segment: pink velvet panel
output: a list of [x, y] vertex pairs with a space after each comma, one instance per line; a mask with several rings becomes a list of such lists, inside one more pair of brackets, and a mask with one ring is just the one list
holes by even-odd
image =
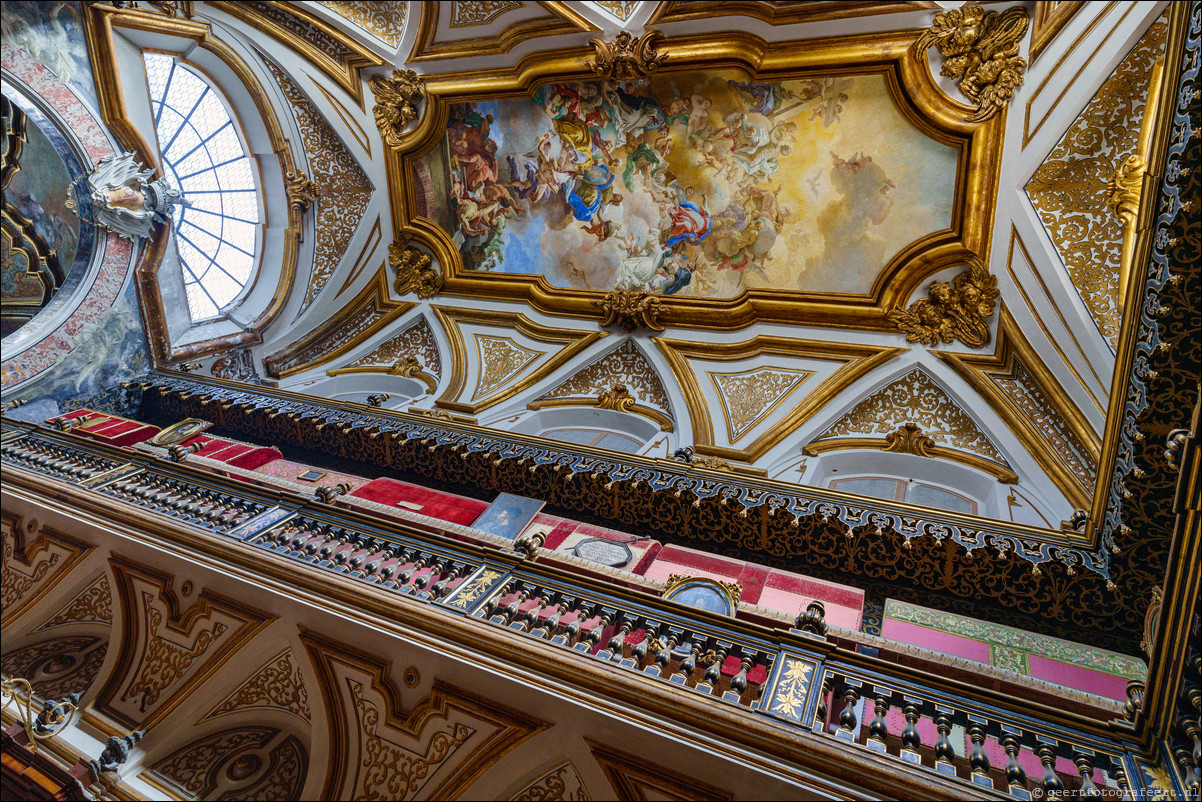
[[1114, 699], [1126, 700], [1126, 679], [1086, 668], [1072, 665], [1033, 654], [1028, 654], [1031, 676], [1069, 687]]
[[958, 656], [988, 664], [990, 660], [990, 651], [987, 643], [944, 633], [885, 617], [881, 634], [885, 638], [916, 645], [946, 654]]
[[387, 478], [380, 478], [371, 481], [354, 491], [349, 495], [394, 507], [398, 501], [406, 501], [422, 505], [422, 509], [414, 511], [420, 514], [463, 525], [470, 525], [488, 507], [488, 503]]

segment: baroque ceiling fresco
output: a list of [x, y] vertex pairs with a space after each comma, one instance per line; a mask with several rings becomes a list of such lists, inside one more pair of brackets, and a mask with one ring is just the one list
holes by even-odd
[[[736, 3], [703, 15], [698, 4], [669, 2], [213, 3], [95, 6], [86, 27], [94, 40], [134, 42], [149, 31], [200, 45], [232, 103], [246, 87], [263, 87], [252, 110], [267, 121], [245, 125], [266, 201], [261, 236], [286, 256], [216, 334], [167, 317], [166, 260], [140, 262], [137, 279], [151, 347], [161, 363], [215, 381], [321, 398], [330, 403], [555, 447], [581, 442], [556, 432], [590, 428], [637, 443], [621, 457], [642, 471], [699, 470], [716, 484], [746, 480], [767, 491], [850, 505], [858, 498], [838, 489], [844, 477], [900, 478], [929, 488], [908, 498], [934, 499], [942, 489], [969, 498], [982, 532], [1049, 560], [1052, 548], [1081, 549], [1071, 566], [1109, 564], [1097, 525], [1107, 505], [1106, 462], [1123, 401], [1110, 398], [1115, 364], [1124, 369], [1134, 311], [1122, 293], [1134, 270], [1139, 183], [1165, 146], [1166, 111], [1127, 98], [1163, 94], [1177, 13], [1165, 3], [1082, 4], [1048, 18], [1022, 3]], [[145, 90], [123, 75], [97, 75], [104, 113], [115, 130], [136, 132]], [[897, 516], [939, 511], [908, 505], [890, 492]], [[572, 452], [613, 461], [619, 454], [586, 444]], [[790, 523], [763, 519], [761, 542]], [[157, 160], [153, 141], [138, 146], [144, 164]], [[863, 16], [874, 32], [849, 34]]]

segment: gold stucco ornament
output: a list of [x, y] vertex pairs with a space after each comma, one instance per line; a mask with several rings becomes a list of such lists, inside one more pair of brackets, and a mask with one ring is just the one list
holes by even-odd
[[394, 70], [391, 77], [375, 76], [370, 79], [370, 86], [377, 101], [373, 108], [373, 114], [385, 144], [394, 149], [399, 149], [402, 144], [402, 132], [405, 127], [419, 116], [418, 105], [424, 98], [425, 92], [421, 79], [413, 70]]
[[423, 299], [434, 297], [441, 289], [445, 280], [429, 254], [421, 252], [411, 245], [408, 237], [402, 237], [393, 242], [389, 247], [389, 263], [396, 274], [394, 289], [398, 294], [403, 295], [413, 292]]
[[996, 278], [990, 275], [980, 260], [970, 261], [970, 269], [956, 276], [951, 284], [939, 281], [932, 283], [928, 290], [928, 298], [915, 301], [908, 309], [889, 312], [887, 317], [906, 335], [908, 341], [931, 346], [958, 340], [970, 348], [982, 348], [992, 340], [986, 317], [993, 314], [999, 294]]
[[600, 324], [604, 327], [614, 325], [619, 325], [628, 332], [632, 332], [639, 328], [646, 328], [656, 331], [663, 331], [665, 327], [658, 320], [661, 309], [661, 302], [658, 296], [643, 291], [618, 289], [607, 292], [602, 299], [593, 301], [593, 305], [606, 315]]
[[320, 198], [321, 190], [320, 186], [300, 171], [289, 170], [285, 174], [286, 194], [290, 207], [296, 210], [298, 214], [302, 214], [309, 209], [313, 202]]
[[931, 46], [936, 47], [944, 59], [940, 74], [957, 80], [961, 92], [978, 106], [978, 110], [966, 119], [970, 122], [983, 122], [1000, 113], [1023, 82], [1023, 73], [1028, 63], [1018, 55], [1021, 40], [1030, 24], [1027, 12], [1023, 7], [1013, 7], [1002, 12], [990, 11], [975, 6], [950, 10], [936, 15], [932, 26], [917, 41], [916, 45], [921, 53]]
[[622, 384], [616, 384], [599, 394], [596, 404], [597, 408], [626, 412], [631, 411], [637, 401], [629, 392], [628, 388]]
[[630, 80], [644, 77], [657, 69], [666, 60], [666, 55], [656, 52], [655, 42], [663, 37], [659, 31], [649, 30], [637, 39], [627, 31], [619, 32], [612, 42], [606, 42], [599, 38], [590, 39], [590, 44], [596, 49], [596, 58], [586, 63], [597, 75], [610, 80]]

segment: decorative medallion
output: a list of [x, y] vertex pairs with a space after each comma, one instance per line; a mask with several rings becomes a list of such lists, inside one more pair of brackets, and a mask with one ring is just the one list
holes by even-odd
[[813, 373], [813, 371], [762, 367], [736, 373], [722, 373], [712, 372], [708, 374], [718, 394], [726, 420], [729, 440], [733, 444], [750, 431], [770, 414]]
[[928, 298], [915, 301], [908, 309], [889, 312], [888, 317], [898, 329], [907, 335], [907, 341], [932, 346], [957, 340], [972, 348], [982, 348], [992, 340], [987, 319], [993, 313], [999, 294], [996, 280], [979, 260], [970, 261], [970, 269], [956, 276], [951, 284], [940, 281], [933, 282], [928, 289]]
[[586, 64], [599, 76], [609, 80], [622, 81], [643, 78], [655, 71], [663, 64], [667, 57], [656, 50], [655, 43], [663, 38], [662, 32], [650, 29], [637, 38], [625, 31], [619, 32], [611, 43], [598, 38], [592, 38], [589, 43], [596, 51], [596, 57]]
[[922, 368], [916, 368], [862, 400], [818, 437], [817, 441], [860, 435], [892, 435], [907, 422], [921, 428], [921, 434], [936, 444], [976, 454], [986, 459], [1005, 465], [1006, 461], [978, 426], [943, 389], [934, 382]]
[[1120, 253], [1122, 249], [1123, 225], [1106, 207], [1115, 194], [1108, 185], [1128, 157], [1135, 154], [1154, 64], [1163, 55], [1168, 29], [1166, 21], [1155, 22], [1113, 72], [1028, 182], [1025, 190], [1093, 320], [1112, 348], [1116, 347], [1120, 321], [1118, 306]]
[[441, 290], [444, 282], [443, 276], [430, 255], [419, 250], [410, 244], [411, 240], [406, 236], [400, 236], [389, 247], [389, 265], [395, 272], [394, 290], [400, 295], [416, 293], [419, 298], [426, 299], [433, 297]]
[[524, 7], [525, 3], [518, 0], [452, 0], [451, 5], [451, 11], [449, 23], [449, 28], [456, 28], [486, 25], [508, 11]]
[[26, 647], [5, 653], [0, 661], [0, 667], [6, 677], [21, 677], [28, 680], [41, 698], [60, 700], [73, 693], [86, 693], [95, 681], [104, 662], [109, 644], [106, 639], [94, 636], [78, 636], [55, 638], [38, 642]]
[[394, 48], [400, 44], [406, 21], [408, 3], [401, 0], [319, 0], [323, 5]]
[[394, 149], [399, 149], [402, 144], [402, 134], [406, 126], [419, 117], [418, 105], [424, 100], [425, 91], [422, 79], [412, 70], [394, 70], [391, 78], [374, 75], [369, 83], [377, 103], [373, 106], [373, 114], [385, 144]]
[[106, 574], [101, 574], [70, 602], [35, 631], [41, 631], [55, 627], [71, 624], [85, 624], [89, 623], [112, 624], [112, 600], [108, 580]]
[[373, 191], [372, 183], [325, 118], [292, 80], [271, 61], [266, 61], [293, 110], [314, 183], [322, 188], [319, 196], [313, 196], [318, 205], [313, 227], [316, 238], [313, 269], [300, 311], [306, 310], [336, 271], [363, 216]]
[[1000, 114], [1023, 81], [1023, 73], [1028, 63], [1018, 55], [1022, 39], [1029, 25], [1029, 17], [1024, 7], [1013, 7], [999, 13], [975, 6], [948, 10], [936, 15], [932, 26], [917, 40], [916, 47], [923, 53], [934, 45], [944, 58], [941, 75], [957, 79], [961, 92], [978, 106], [978, 110], [966, 119], [970, 122], [982, 122]]
[[271, 708], [284, 710], [309, 721], [311, 716], [307, 690], [299, 667], [290, 649], [286, 649], [262, 666], [237, 689], [204, 718], [209, 719], [241, 710], [260, 708]]
[[517, 344], [511, 339], [475, 334], [479, 375], [472, 400], [487, 396], [505, 385], [533, 362], [548, 352], [526, 348]]

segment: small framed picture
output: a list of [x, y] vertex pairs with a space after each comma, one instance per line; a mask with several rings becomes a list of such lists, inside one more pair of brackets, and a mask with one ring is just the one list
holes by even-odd
[[527, 527], [544, 505], [543, 501], [510, 494], [501, 493], [492, 503], [473, 523], [471, 527], [513, 540]]
[[305, 481], [314, 482], [322, 478], [326, 475], [326, 472], [310, 469], [300, 474], [297, 478], [300, 480]]
[[742, 589], [740, 583], [722, 582], [710, 579], [671, 574], [662, 598], [688, 606], [727, 616], [735, 616]]

